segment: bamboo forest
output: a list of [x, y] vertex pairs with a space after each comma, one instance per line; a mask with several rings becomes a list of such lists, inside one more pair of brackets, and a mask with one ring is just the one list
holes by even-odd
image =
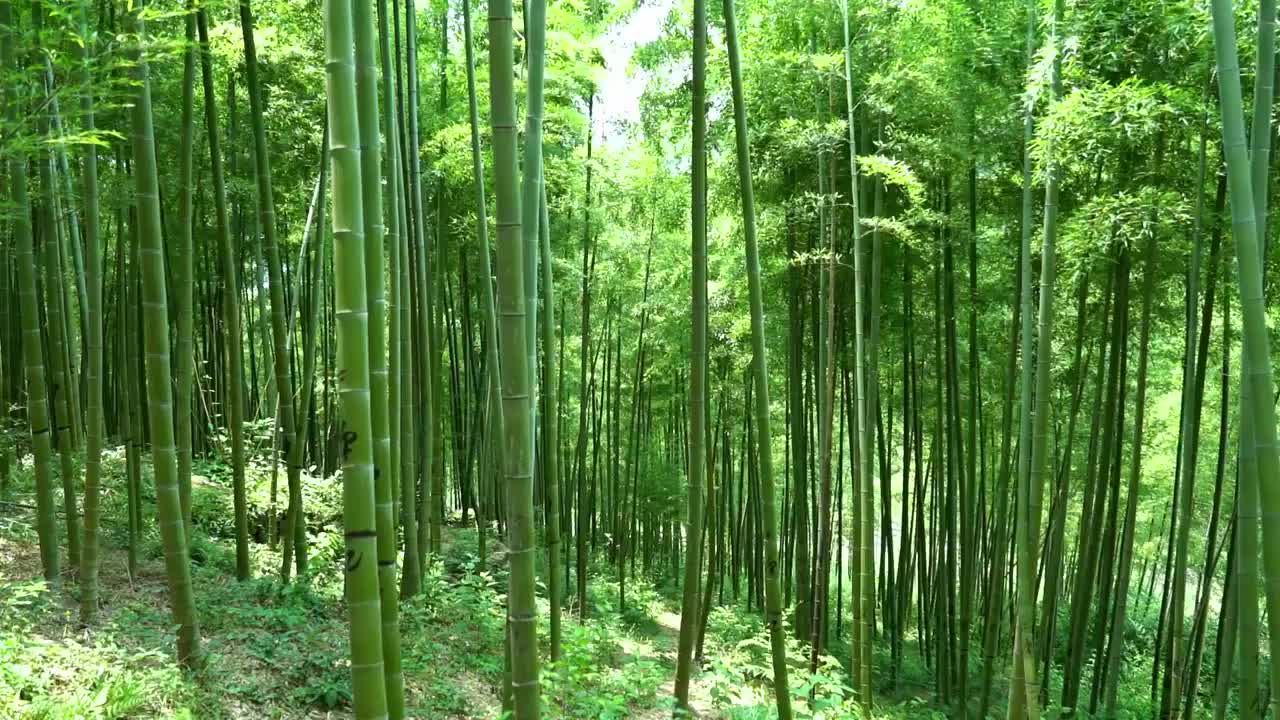
[[1277, 0], [0, 0], [0, 720], [447, 718], [573, 719], [1206, 720], [1280, 718], [1280, 439], [1277, 429], [1280, 259], [1267, 260], [1276, 174]]

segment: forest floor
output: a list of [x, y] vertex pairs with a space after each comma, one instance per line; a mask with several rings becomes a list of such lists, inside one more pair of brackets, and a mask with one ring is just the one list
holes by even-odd
[[[16, 466], [6, 493], [0, 492], [0, 719], [187, 718], [205, 720], [345, 718], [351, 716], [348, 634], [340, 559], [344, 551], [340, 527], [341, 484], [337, 479], [303, 478], [309, 519], [309, 567], [305, 581], [279, 582], [280, 552], [266, 542], [271, 471], [259, 457], [247, 469], [252, 580], [236, 581], [229, 470], [216, 462], [198, 461], [193, 486], [192, 580], [206, 659], [202, 670], [186, 675], [176, 667], [174, 635], [150, 479], [143, 474], [143, 524], [136, 545], [136, 573], [129, 572], [123, 451], [113, 447], [104, 456], [99, 614], [88, 628], [78, 622], [78, 583], [64, 550], [61, 588], [41, 581], [29, 456]], [[679, 570], [659, 563], [629, 571], [625, 609], [619, 609], [616, 572], [602, 551], [591, 559], [585, 620], [579, 621], [574, 578], [567, 578], [560, 660], [550, 663], [546, 622], [539, 623], [543, 718], [656, 720], [671, 717], [679, 627]], [[407, 716], [421, 718], [500, 718], [506, 564], [501, 540], [490, 536], [486, 560], [481, 560], [477, 531], [459, 524], [444, 527], [441, 548], [424, 573], [422, 591], [399, 605]], [[724, 587], [707, 620], [704, 661], [691, 680], [691, 705], [705, 719], [760, 720], [775, 717], [769, 639], [758, 611], [734, 602], [732, 589]], [[817, 673], [806, 673], [807, 647], [789, 636], [787, 649], [796, 718], [855, 718], [845, 671], [838, 660], [826, 655]], [[920, 667], [876, 717], [921, 719], [941, 716], [925, 699], [928, 677]], [[548, 618], [543, 554], [539, 554], [539, 618]], [[833, 650], [846, 648], [837, 636]]]
[[[0, 718], [336, 718], [350, 716], [346, 618], [336, 566], [338, 539], [324, 536], [314, 543], [308, 583], [281, 584], [271, 571], [280, 557], [265, 544], [253, 546], [254, 580], [234, 580], [234, 547], [224, 540], [198, 536], [193, 546], [193, 580], [207, 662], [199, 672], [185, 676], [177, 670], [163, 559], [153, 526], [142, 536], [133, 577], [116, 528], [104, 534], [100, 583], [101, 611], [89, 628], [78, 621], [78, 588], [64, 552], [62, 589], [43, 583], [30, 496], [0, 504]], [[401, 622], [407, 710], [410, 717], [453, 718], [501, 717], [503, 585], [500, 545], [493, 549], [491, 563], [479, 563], [474, 529], [445, 528], [442, 551], [425, 578], [422, 594], [401, 603]], [[616, 585], [592, 582], [587, 622], [579, 624], [574, 607], [564, 611], [564, 650], [560, 663], [543, 668], [546, 716], [570, 718], [670, 718], [680, 618], [677, 607], [642, 581], [628, 588], [629, 608], [625, 618], [603, 599], [616, 596]], [[692, 684], [693, 706], [700, 717], [728, 717], [713, 707], [711, 678], [698, 672]], [[719, 647], [721, 638], [710, 635], [707, 646]]]
[[[681, 617], [679, 613], [662, 610], [653, 619], [658, 630], [652, 634], [653, 643], [652, 648], [662, 667], [669, 670], [668, 679], [657, 693], [659, 697], [674, 698], [675, 668], [676, 668]], [[713, 717], [709, 692], [709, 685], [696, 669], [690, 681], [690, 707], [698, 717]], [[634, 717], [646, 720], [671, 717], [671, 708], [667, 703], [635, 713]], [[642, 653], [635, 657], [646, 657]]]

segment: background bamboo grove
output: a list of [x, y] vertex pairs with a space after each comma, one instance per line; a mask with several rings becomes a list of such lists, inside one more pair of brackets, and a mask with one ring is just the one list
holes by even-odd
[[0, 717], [259, 717], [766, 718], [1268, 718], [1280, 699], [1280, 473], [1272, 339], [1276, 46], [1274, 0], [937, 0], [644, 0], [152, 0], [0, 0]]

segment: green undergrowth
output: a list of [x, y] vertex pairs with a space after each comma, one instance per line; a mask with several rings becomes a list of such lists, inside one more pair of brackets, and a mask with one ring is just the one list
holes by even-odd
[[[143, 527], [139, 539], [137, 576], [128, 577], [123, 452], [118, 448], [106, 452], [102, 526], [101, 611], [91, 628], [78, 624], [78, 587], [65, 559], [62, 587], [50, 587], [41, 580], [28, 455], [16, 465], [0, 510], [0, 719], [101, 720], [120, 718], [325, 718], [349, 716], [348, 626], [343, 599], [340, 481], [306, 476], [310, 563], [305, 581], [283, 584], [274, 577], [281, 557], [264, 539], [250, 542], [254, 580], [236, 582], [229, 471], [218, 462], [197, 462], [193, 496], [192, 574], [207, 659], [203, 669], [189, 676], [178, 670], [149, 470], [143, 471]], [[676, 573], [670, 566], [627, 577], [626, 608], [620, 608], [616, 571], [603, 547], [591, 561], [586, 608], [579, 606], [573, 574], [561, 578], [565, 594], [560, 658], [550, 662], [545, 554], [539, 553], [539, 626], [545, 718], [573, 720], [671, 717], [680, 606]], [[425, 569], [422, 592], [402, 602], [400, 613], [407, 709], [413, 718], [495, 718], [501, 716], [506, 561], [503, 541], [490, 532], [482, 561], [475, 527], [446, 526], [441, 551]], [[775, 717], [769, 637], [761, 615], [738, 603], [712, 608], [703, 645], [703, 661], [692, 682], [691, 702], [699, 717], [732, 720], [764, 720]], [[839, 635], [833, 630], [817, 673], [808, 673], [808, 646], [787, 635], [790, 686], [796, 718], [859, 718], [848, 677], [849, 623], [846, 616]], [[873, 669], [877, 718], [915, 720], [947, 717], [935, 704], [933, 672], [909, 635], [896, 674], [885, 642], [876, 642]], [[265, 519], [270, 508], [270, 467], [259, 458], [247, 469], [251, 515]], [[1127, 673], [1119, 689], [1123, 717], [1144, 717], [1150, 706], [1142, 673]], [[1155, 613], [1138, 607], [1128, 633], [1136, 664], [1148, 663]], [[995, 672], [992, 708], [1000, 713], [1008, 694], [1004, 666]], [[970, 688], [980, 687], [980, 665], [975, 662]]]
[[[349, 713], [348, 633], [342, 596], [339, 482], [305, 477], [310, 523], [310, 569], [304, 583], [281, 584], [274, 576], [280, 554], [264, 542], [250, 542], [255, 580], [235, 582], [229, 471], [218, 462], [197, 462], [193, 493], [192, 570], [207, 661], [201, 671], [186, 676], [174, 665], [174, 635], [166, 601], [162, 548], [154, 524], [154, 496], [149, 469], [144, 466], [142, 498], [146, 519], [139, 538], [139, 573], [129, 579], [124, 549], [128, 541], [123, 451], [106, 452], [103, 515], [102, 609], [92, 628], [78, 625], [77, 588], [70, 575], [59, 589], [33, 579], [40, 576], [28, 464], [17, 467], [9, 490], [18, 512], [6, 512], [0, 535], [0, 718], [298, 718], [343, 717]], [[567, 578], [561, 656], [542, 665], [544, 716], [554, 719], [666, 718], [673, 713], [672, 687], [680, 618], [678, 596], [670, 573], [628, 578], [626, 609], [619, 608], [615, 567], [598, 556], [592, 561], [584, 621], [579, 621], [572, 574]], [[502, 541], [490, 534], [487, 557], [482, 562], [475, 528], [446, 527], [442, 551], [425, 572], [422, 593], [401, 603], [401, 626], [407, 707], [414, 718], [489, 718], [501, 716], [506, 565]], [[690, 696], [701, 716], [740, 719], [774, 717], [768, 637], [759, 615], [733, 606], [715, 608], [709, 615], [702, 670], [695, 676]], [[816, 676], [807, 674], [808, 651], [794, 638], [787, 643], [797, 718], [856, 717], [845, 673], [837, 660], [827, 656]], [[251, 517], [267, 516], [271, 470], [259, 460], [247, 468]], [[545, 584], [539, 583], [540, 618], [549, 617]], [[545, 623], [540, 626], [543, 659], [551, 656]], [[545, 582], [545, 556], [539, 555], [539, 576]]]
[[[192, 572], [207, 660], [202, 670], [186, 676], [174, 666], [174, 634], [166, 600], [162, 548], [154, 524], [154, 495], [149, 468], [143, 468], [144, 525], [139, 536], [137, 576], [128, 576], [124, 453], [117, 448], [106, 452], [103, 509], [102, 609], [91, 628], [79, 625], [74, 569], [67, 569], [60, 588], [40, 582], [29, 464], [20, 463], [12, 476], [0, 536], [0, 718], [298, 718], [344, 716], [349, 712], [348, 634], [339, 572], [342, 540], [333, 521], [341, 492], [338, 481], [308, 478], [310, 568], [305, 581], [284, 585], [273, 577], [280, 555], [263, 541], [250, 543], [255, 579], [235, 582], [229, 475], [219, 463], [197, 462], [193, 494]], [[489, 537], [487, 557], [482, 562], [474, 528], [447, 527], [442, 551], [425, 572], [422, 592], [401, 604], [401, 627], [408, 710], [415, 717], [495, 718], [501, 715], [505, 550], [499, 538]], [[613, 568], [601, 558], [592, 563], [585, 621], [579, 622], [576, 600], [567, 596], [560, 659], [543, 665], [544, 714], [550, 718], [669, 717], [680, 611], [669, 585], [660, 592], [646, 577], [628, 579], [626, 610], [620, 610]], [[711, 613], [704, 668], [693, 685], [694, 706], [704, 714], [726, 717], [754, 717], [753, 705], [770, 708], [767, 636], [754, 615], [720, 608]], [[257, 461], [247, 469], [251, 512], [269, 506], [270, 468]], [[819, 679], [819, 697], [845, 698], [848, 691], [832, 679]], [[551, 655], [546, 623], [540, 626], [544, 659]], [[549, 615], [545, 585], [540, 587], [541, 618]], [[793, 642], [793, 666], [800, 668], [805, 656]], [[801, 695], [808, 681], [797, 671], [794, 690]]]
[[[280, 555], [265, 542], [251, 542], [252, 581], [235, 582], [229, 474], [220, 463], [197, 462], [193, 491], [192, 575], [207, 659], [202, 670], [186, 675], [174, 666], [174, 632], [167, 604], [162, 547], [154, 522], [154, 493], [149, 468], [144, 463], [142, 489], [144, 523], [138, 538], [138, 573], [129, 578], [125, 549], [128, 543], [124, 452], [117, 447], [105, 453], [102, 528], [101, 610], [90, 628], [78, 622], [78, 588], [64, 553], [64, 580], [56, 587], [35, 579], [40, 576], [29, 456], [14, 468], [0, 524], [0, 718], [286, 718], [341, 717], [349, 713], [348, 637], [339, 561], [343, 545], [335, 521], [341, 483], [307, 477], [310, 566], [305, 582], [282, 584], [274, 576]], [[506, 548], [491, 533], [486, 560], [481, 561], [475, 528], [447, 527], [442, 551], [425, 572], [422, 592], [400, 605], [407, 706], [413, 717], [489, 718], [501, 716]], [[561, 657], [543, 665], [545, 716], [552, 718], [670, 717], [679, 607], [644, 578], [629, 578], [627, 611], [619, 611], [610, 565], [593, 561], [585, 622], [579, 622], [573, 598], [566, 598]], [[247, 468], [251, 516], [269, 506], [270, 468], [258, 460]], [[545, 623], [540, 627], [544, 659], [551, 655]], [[541, 618], [549, 615], [545, 586], [540, 586]], [[707, 647], [723, 646], [714, 626]]]

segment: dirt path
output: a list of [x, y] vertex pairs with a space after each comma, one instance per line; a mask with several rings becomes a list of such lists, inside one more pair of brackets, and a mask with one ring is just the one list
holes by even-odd
[[[679, 614], [664, 609], [653, 618], [658, 631], [651, 636], [657, 659], [670, 669], [669, 679], [665, 681], [658, 692], [659, 697], [674, 698], [674, 686], [681, 618]], [[713, 713], [709, 685], [703, 680], [701, 670], [695, 667], [690, 684], [690, 706], [697, 717], [707, 719], [715, 717]], [[665, 703], [660, 706], [647, 709], [638, 713], [634, 717], [644, 720], [656, 720], [660, 718], [670, 718], [671, 712], [669, 704]]]

